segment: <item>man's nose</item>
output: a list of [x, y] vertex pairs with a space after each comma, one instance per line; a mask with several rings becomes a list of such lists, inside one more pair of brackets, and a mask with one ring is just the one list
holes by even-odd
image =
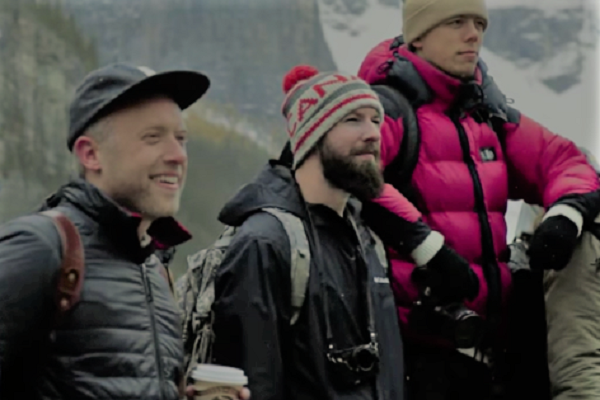
[[474, 19], [468, 19], [464, 25], [465, 35], [465, 40], [471, 42], [475, 41], [477, 42], [481, 39], [483, 31]]
[[187, 160], [187, 150], [185, 142], [182, 141], [175, 137], [172, 137], [168, 142], [167, 149], [164, 157], [166, 162], [176, 164], [184, 164]]
[[368, 126], [364, 135], [364, 140], [369, 142], [380, 141], [381, 137], [381, 130], [380, 132], [381, 127], [380, 124], [375, 123], [371, 121], [369, 121]]

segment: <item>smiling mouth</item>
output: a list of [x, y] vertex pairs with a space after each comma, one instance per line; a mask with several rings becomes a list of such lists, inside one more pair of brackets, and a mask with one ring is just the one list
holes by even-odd
[[179, 188], [180, 184], [180, 180], [178, 176], [168, 175], [159, 175], [152, 177], [152, 180], [158, 184], [160, 186], [168, 189], [175, 190]]

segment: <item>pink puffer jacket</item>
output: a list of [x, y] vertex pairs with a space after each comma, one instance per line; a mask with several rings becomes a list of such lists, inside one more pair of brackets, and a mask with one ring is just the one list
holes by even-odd
[[[445, 113], [455, 98], [460, 82], [444, 73], [402, 46], [397, 49], [399, 56], [410, 62], [432, 95], [430, 101], [417, 108], [417, 117], [421, 133], [421, 142], [418, 162], [411, 181], [419, 199], [415, 207], [391, 185], [387, 184], [383, 194], [376, 202], [408, 221], [422, 220], [445, 237], [445, 242], [468, 261], [480, 280], [479, 296], [465, 305], [485, 317], [488, 294], [488, 288], [481, 265], [486, 247], [489, 253], [493, 247], [494, 268], [499, 275], [501, 297], [502, 319], [506, 319], [507, 298], [511, 287], [511, 274], [505, 262], [508, 254], [506, 239], [507, 228], [504, 217], [509, 199], [521, 199], [548, 207], [565, 195], [593, 192], [600, 186], [595, 172], [587, 163], [585, 157], [573, 143], [552, 133], [526, 116], [519, 115], [518, 120], [505, 123], [505, 154], [496, 133], [485, 123], [479, 123], [468, 113], [454, 123]], [[405, 336], [408, 341], [418, 339], [406, 325], [407, 314], [418, 293], [410, 278], [415, 264], [392, 253], [392, 283]], [[370, 83], [377, 83], [384, 78], [394, 56], [390, 46], [393, 40], [388, 40], [373, 48], [360, 67], [359, 76]], [[402, 121], [386, 117], [382, 130], [382, 162], [386, 167], [398, 153], [403, 134]], [[478, 82], [482, 80], [482, 71], [477, 71]], [[417, 84], [407, 77], [406, 85]]]

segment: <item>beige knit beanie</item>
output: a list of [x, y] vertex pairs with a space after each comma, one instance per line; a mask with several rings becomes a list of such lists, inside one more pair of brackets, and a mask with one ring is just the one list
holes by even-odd
[[488, 13], [484, 0], [405, 0], [403, 10], [403, 34], [404, 42], [409, 44], [439, 24], [446, 20], [455, 16], [464, 15], [476, 15], [488, 20]]

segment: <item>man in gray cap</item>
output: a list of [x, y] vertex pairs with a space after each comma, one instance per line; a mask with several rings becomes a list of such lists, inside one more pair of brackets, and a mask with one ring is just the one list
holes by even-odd
[[178, 245], [192, 236], [172, 218], [178, 209], [187, 169], [186, 132], [182, 111], [203, 96], [209, 86], [209, 78], [197, 72], [175, 71], [156, 74], [146, 68], [115, 64], [93, 71], [81, 82], [70, 108], [70, 127], [67, 143], [80, 164], [80, 177], [63, 186], [45, 202], [43, 209], [52, 211], [18, 218], [0, 226], [0, 399], [145, 399], [176, 400], [182, 396], [182, 351], [178, 310], [169, 288], [168, 274], [153, 252]]

